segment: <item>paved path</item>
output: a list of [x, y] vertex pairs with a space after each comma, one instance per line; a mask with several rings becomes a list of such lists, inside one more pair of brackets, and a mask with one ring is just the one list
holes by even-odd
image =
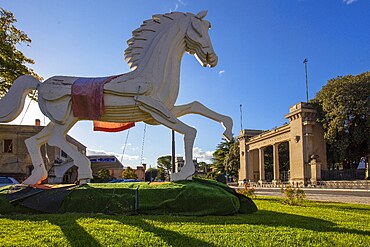
[[[370, 190], [362, 189], [323, 189], [303, 188], [308, 200], [327, 201], [347, 203], [352, 203], [365, 204], [370, 205]], [[280, 188], [259, 188], [257, 187], [255, 191], [256, 195], [272, 196], [283, 197], [282, 193], [280, 192]]]

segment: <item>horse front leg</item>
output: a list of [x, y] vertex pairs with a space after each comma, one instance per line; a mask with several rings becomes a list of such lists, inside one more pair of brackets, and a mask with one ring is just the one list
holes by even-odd
[[[171, 115], [171, 120], [157, 113], [146, 108], [140, 108], [144, 111], [150, 114], [153, 118], [157, 122], [164, 125], [169, 128], [174, 130], [179, 133], [184, 135], [184, 142], [185, 162], [184, 166], [181, 168], [180, 172], [176, 173], [172, 173], [171, 178], [172, 181], [187, 180], [191, 180], [192, 176], [195, 172], [195, 167], [193, 161], [193, 147], [197, 131], [196, 129], [185, 124], [173, 116], [171, 112], [167, 113]], [[156, 109], [158, 108], [153, 108]]]
[[232, 132], [233, 122], [231, 118], [227, 116], [218, 113], [208, 108], [199, 102], [198, 101], [194, 101], [194, 102], [187, 104], [175, 106], [173, 108], [171, 111], [176, 117], [180, 117], [184, 115], [191, 114], [196, 114], [201, 115], [208, 118], [220, 123], [224, 128], [225, 130], [223, 134], [226, 140], [230, 141], [233, 137]]

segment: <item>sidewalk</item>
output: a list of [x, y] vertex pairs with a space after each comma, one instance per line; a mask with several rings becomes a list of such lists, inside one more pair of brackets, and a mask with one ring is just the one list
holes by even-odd
[[[364, 189], [334, 189], [302, 188], [306, 195], [308, 200], [322, 201], [326, 201], [348, 203], [363, 204], [370, 205], [370, 190]], [[284, 195], [280, 192], [280, 188], [267, 188], [255, 187], [255, 194], [257, 195], [270, 196], [281, 197]]]

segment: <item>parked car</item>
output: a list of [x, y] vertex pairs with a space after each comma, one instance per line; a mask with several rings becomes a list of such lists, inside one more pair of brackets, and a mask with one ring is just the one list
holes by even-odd
[[19, 182], [15, 179], [11, 177], [0, 177], [0, 187], [6, 186], [8, 185], [19, 184]]

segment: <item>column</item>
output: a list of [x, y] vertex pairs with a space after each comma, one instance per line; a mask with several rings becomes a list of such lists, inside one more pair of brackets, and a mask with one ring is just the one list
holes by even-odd
[[248, 164], [247, 171], [248, 177], [247, 175], [247, 180], [249, 180], [253, 182], [257, 182], [255, 181], [254, 180], [254, 161], [252, 157], [254, 149], [252, 152], [252, 150], [248, 150], [247, 153], [247, 160]]
[[264, 162], [264, 148], [259, 148], [259, 176], [260, 174], [259, 180], [259, 184], [263, 185], [261, 184], [265, 181], [265, 177]]
[[273, 182], [274, 186], [275, 185], [279, 183], [280, 183], [279, 165], [279, 159], [278, 146], [279, 144], [277, 143], [273, 145], [273, 173], [274, 177], [272, 182]]

